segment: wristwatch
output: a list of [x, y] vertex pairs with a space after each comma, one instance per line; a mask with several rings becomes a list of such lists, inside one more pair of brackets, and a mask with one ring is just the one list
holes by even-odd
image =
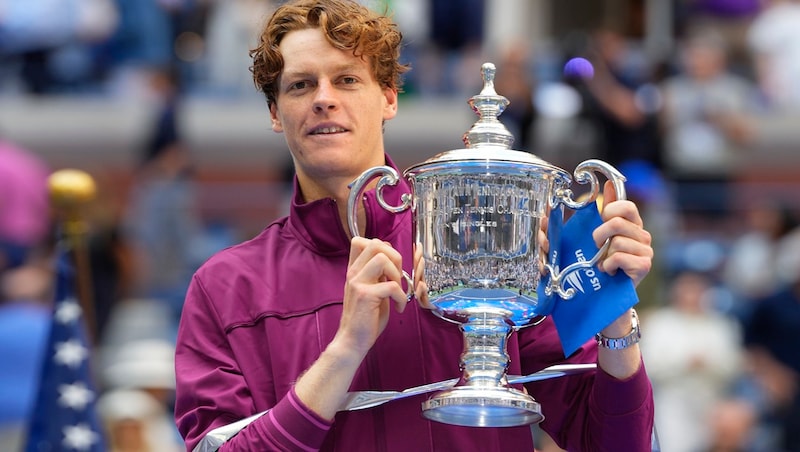
[[615, 350], [620, 350], [625, 349], [639, 342], [641, 338], [641, 335], [638, 316], [635, 309], [631, 309], [631, 321], [632, 329], [630, 333], [623, 337], [619, 338], [609, 338], [604, 336], [599, 332], [595, 336], [598, 346], [608, 349]]

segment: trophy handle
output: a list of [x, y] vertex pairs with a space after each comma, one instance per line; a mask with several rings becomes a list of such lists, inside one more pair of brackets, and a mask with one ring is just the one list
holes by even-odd
[[[359, 231], [357, 222], [358, 202], [370, 181], [376, 177], [381, 176], [376, 187], [376, 197], [380, 206], [386, 210], [393, 213], [398, 213], [408, 209], [411, 205], [411, 195], [406, 193], [401, 196], [402, 204], [398, 206], [391, 206], [385, 200], [382, 193], [382, 189], [387, 185], [395, 186], [399, 180], [399, 176], [396, 170], [389, 166], [378, 166], [369, 169], [364, 172], [354, 181], [348, 186], [351, 190], [348, 199], [348, 224], [352, 237], [359, 237]], [[403, 276], [407, 283], [406, 296], [409, 301], [414, 297], [414, 287], [413, 280], [407, 272], [403, 271]]]
[[[557, 199], [571, 209], [575, 210], [583, 208], [595, 201], [600, 191], [600, 185], [596, 173], [599, 172], [605, 175], [612, 183], [618, 200], [626, 200], [626, 192], [624, 184], [626, 180], [625, 176], [610, 164], [598, 159], [590, 159], [579, 164], [574, 171], [575, 181], [581, 184], [590, 183], [590, 192], [588, 197], [580, 201], [575, 201], [573, 192], [569, 189], [559, 190], [556, 195]], [[551, 273], [551, 282], [545, 289], [545, 293], [548, 297], [555, 291], [562, 299], [567, 300], [574, 296], [576, 290], [571, 287], [565, 290], [566, 277], [578, 270], [594, 267], [600, 259], [605, 256], [610, 245], [610, 237], [590, 260], [576, 262], [559, 271], [548, 263], [545, 268]]]

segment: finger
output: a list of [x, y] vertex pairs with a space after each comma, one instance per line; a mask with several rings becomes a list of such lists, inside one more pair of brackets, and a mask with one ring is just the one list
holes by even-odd
[[391, 298], [398, 302], [402, 301], [402, 305], [398, 305], [398, 309], [402, 311], [405, 306], [407, 296], [402, 286], [404, 280], [401, 261], [403, 257], [387, 243], [377, 239], [366, 239], [355, 237], [351, 246], [350, 262], [347, 272], [347, 280], [353, 284], [355, 288], [365, 289], [359, 284], [373, 285], [379, 282], [391, 282], [396, 288], [391, 288], [389, 292], [385, 292], [391, 285], [382, 285], [384, 291], [379, 294], [383, 298]]
[[[394, 279], [387, 274], [392, 272], [394, 268], [389, 262], [385, 255], [378, 254], [359, 272], [349, 277], [346, 283], [345, 296], [346, 311], [358, 311], [366, 310], [365, 312], [377, 309], [381, 317], [386, 314], [380, 314], [389, 299], [393, 300], [396, 308], [399, 312], [403, 312], [407, 304], [406, 292], [404, 291], [398, 278]], [[347, 310], [348, 305], [351, 309]], [[374, 275], [382, 275], [377, 277]]]
[[545, 269], [545, 265], [549, 260], [548, 256], [550, 249], [550, 244], [547, 232], [548, 232], [549, 220], [549, 213], [546, 213], [543, 217], [539, 218], [539, 228], [537, 232], [537, 242], [539, 245], [540, 256], [539, 254], [539, 271], [543, 274]]
[[545, 231], [541, 229], [540, 229], [537, 234], [538, 238], [538, 242], [540, 245], [541, 250], [544, 255], [545, 253], [545, 255], [549, 253], [549, 246], [550, 248], [549, 240]]
[[635, 286], [639, 284], [650, 271], [652, 268], [652, 258], [647, 256], [619, 253], [615, 253], [608, 256], [599, 263], [598, 268], [602, 271], [611, 275], [615, 275], [620, 270], [624, 272], [633, 281]]
[[643, 220], [637, 205], [633, 202], [629, 200], [619, 200], [605, 205], [601, 213], [601, 217], [606, 221], [611, 218], [616, 217], [624, 218], [639, 226], [643, 226]]
[[[361, 269], [357, 276], [367, 283], [386, 282], [390, 281], [395, 283], [402, 289], [403, 273], [385, 252], [377, 252], [371, 255], [369, 259]], [[362, 255], [366, 255], [369, 251], [369, 247]]]
[[640, 241], [632, 239], [628, 237], [616, 236], [610, 242], [607, 254], [609, 257], [617, 254], [639, 256], [650, 258], [654, 255], [652, 247]]
[[387, 292], [384, 297], [386, 299], [390, 299], [394, 301], [395, 308], [397, 312], [401, 313], [405, 310], [409, 300], [406, 292], [403, 288], [402, 285], [393, 281], [386, 281], [385, 283], [381, 283], [381, 285], [386, 285], [385, 288]]
[[620, 236], [629, 238], [640, 242], [648, 246], [652, 244], [652, 237], [650, 233], [643, 228], [641, 224], [620, 216], [616, 216], [608, 219], [593, 231], [593, 237], [595, 244], [599, 247], [608, 239]]
[[651, 235], [646, 230], [635, 227], [624, 227], [620, 228], [608, 227], [605, 231], [611, 231], [611, 235], [608, 235], [599, 228], [595, 231], [597, 246], [601, 247], [608, 238], [609, 246], [607, 251], [600, 263], [606, 266], [603, 270], [612, 271], [620, 266], [609, 263], [604, 263], [610, 256], [617, 254], [627, 254], [635, 256], [642, 256], [652, 260], [654, 253], [651, 243]]
[[422, 280], [416, 287], [415, 296], [420, 306], [425, 309], [434, 309], [434, 307], [430, 301], [427, 283]]
[[615, 188], [613, 183], [611, 180], [607, 180], [604, 185], [603, 192], [603, 201], [604, 206], [618, 200], [617, 197]]
[[414, 263], [413, 278], [415, 286], [416, 287], [420, 281], [424, 279], [425, 260], [424, 259], [421, 244], [417, 244], [414, 248]]
[[348, 265], [352, 266], [355, 261], [361, 254], [371, 242], [371, 239], [360, 237], [352, 237], [350, 245], [350, 249]]
[[652, 267], [652, 262], [654, 254], [652, 247], [641, 242], [627, 237], [617, 236], [612, 239], [610, 243], [607, 255], [597, 264], [600, 270], [612, 275], [616, 274], [617, 270], [622, 270], [637, 284], [648, 274]]
[[398, 272], [402, 272], [402, 257], [399, 252], [392, 247], [389, 243], [376, 239], [365, 239], [360, 237], [356, 237], [351, 240], [351, 246], [349, 268], [356, 272], [360, 271], [373, 257], [379, 254], [385, 255], [390, 261], [397, 268]]
[[599, 269], [604, 272], [613, 275], [617, 273], [617, 271], [621, 270], [634, 280], [636, 280], [645, 275], [652, 268], [652, 258], [648, 256], [619, 253], [615, 253], [609, 255], [597, 264]]
[[368, 282], [364, 279], [357, 279], [352, 281], [350, 286], [354, 289], [353, 293], [360, 299], [367, 299], [378, 302], [382, 300], [391, 299], [397, 302], [402, 301], [404, 305], [406, 302], [406, 295], [399, 283], [395, 281], [387, 279], [375, 282]]

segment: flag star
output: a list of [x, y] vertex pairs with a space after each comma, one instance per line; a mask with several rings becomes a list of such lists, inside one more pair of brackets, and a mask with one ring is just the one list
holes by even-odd
[[68, 366], [74, 369], [80, 366], [84, 359], [88, 358], [88, 351], [79, 340], [72, 339], [65, 342], [61, 342], [55, 345], [56, 350], [54, 358], [55, 362]]
[[68, 298], [58, 304], [54, 315], [57, 321], [62, 324], [68, 324], [77, 320], [81, 315], [82, 311], [75, 298]]
[[59, 386], [59, 404], [77, 410], [84, 410], [90, 402], [94, 399], [94, 392], [88, 388], [86, 384], [82, 382], [77, 382], [71, 385], [65, 384]]
[[63, 429], [64, 436], [62, 444], [67, 448], [82, 451], [90, 450], [91, 445], [99, 441], [99, 435], [95, 432], [86, 424], [82, 424], [67, 426]]

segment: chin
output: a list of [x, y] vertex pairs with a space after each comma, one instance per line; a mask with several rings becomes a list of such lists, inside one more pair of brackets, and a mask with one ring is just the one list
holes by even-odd
[[307, 166], [310, 174], [315, 174], [319, 177], [353, 177], [354, 180], [357, 177], [368, 168], [361, 169], [363, 168], [354, 165], [352, 159], [344, 158], [329, 158], [316, 161]]

